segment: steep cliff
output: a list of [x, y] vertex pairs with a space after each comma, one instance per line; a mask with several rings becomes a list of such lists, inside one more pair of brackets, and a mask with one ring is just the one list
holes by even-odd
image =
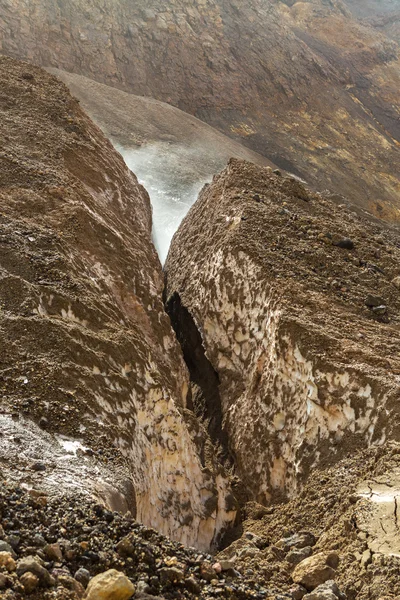
[[[0, 135], [2, 142], [0, 153], [1, 244], [0, 263], [0, 325], [1, 345], [0, 380], [2, 423], [1, 467], [5, 476], [29, 486], [36, 484], [55, 493], [73, 493], [78, 488], [102, 496], [110, 496], [110, 486], [119, 489], [118, 502], [135, 514], [138, 519], [188, 544], [197, 543], [200, 548], [208, 548], [235, 516], [235, 510], [224, 473], [213, 462], [206, 435], [187, 409], [188, 376], [179, 347], [162, 304], [163, 277], [160, 263], [151, 240], [151, 208], [148, 195], [98, 128], [86, 116], [61, 82], [38, 68], [3, 57], [0, 61]], [[75, 449], [76, 457], [60, 456], [62, 447]]]
[[[398, 408], [400, 365], [397, 349], [400, 339], [400, 283], [398, 234], [345, 204], [337, 205], [319, 195], [311, 192], [295, 179], [273, 174], [270, 170], [232, 159], [227, 169], [205, 188], [174, 237], [166, 265], [166, 301], [191, 373], [198, 414], [203, 417], [228, 463], [232, 464], [243, 483], [248, 498], [261, 502], [293, 495], [316, 467], [331, 464], [356, 449], [398, 438], [400, 419]], [[198, 339], [189, 333], [194, 326], [198, 331]]]
[[175, 0], [166, 4], [158, 0], [131, 2], [127, 0], [87, 2], [79, 0], [32, 2], [23, 5], [17, 0], [6, 0], [0, 8], [0, 52], [80, 74], [117, 87], [167, 102], [195, 115], [262, 154], [280, 166], [302, 177], [318, 189], [326, 189], [347, 196], [385, 219], [398, 219], [399, 203], [398, 165], [400, 140], [398, 91], [399, 71], [398, 45], [366, 24], [360, 24], [340, 1], [314, 0], [307, 2], [216, 0]]

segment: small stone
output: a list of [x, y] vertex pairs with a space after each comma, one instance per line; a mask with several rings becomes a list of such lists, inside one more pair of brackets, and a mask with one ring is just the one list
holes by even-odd
[[139, 594], [148, 594], [151, 590], [151, 588], [147, 582], [142, 580], [140, 580], [136, 582], [136, 596]]
[[155, 12], [153, 10], [149, 9], [145, 9], [141, 11], [142, 17], [145, 19], [143, 20], [150, 21], [155, 20], [157, 16]]
[[273, 173], [278, 176], [282, 176], [282, 172], [278, 169], [274, 169], [276, 170], [273, 170]]
[[314, 591], [310, 593], [303, 596], [303, 600], [338, 600], [337, 596], [330, 591], [320, 591], [314, 590]]
[[364, 551], [361, 558], [361, 567], [365, 569], [372, 561], [372, 554], [370, 550], [368, 549]]
[[39, 421], [39, 424], [40, 428], [45, 429], [47, 428], [48, 424], [48, 419], [44, 417], [41, 417]]
[[283, 543], [283, 548], [287, 551], [293, 548], [300, 549], [307, 547], [313, 547], [316, 543], [316, 539], [314, 535], [310, 532], [301, 532], [290, 536], [283, 539], [284, 545]]
[[220, 563], [218, 562], [213, 564], [213, 568], [216, 573], [219, 574], [222, 572], [222, 568]]
[[54, 579], [47, 570], [41, 563], [39, 558], [31, 556], [29, 556], [18, 561], [17, 569], [17, 573], [20, 578], [24, 573], [28, 572], [32, 573], [38, 577], [41, 583], [50, 587], [55, 583]]
[[59, 544], [48, 544], [43, 549], [48, 559], [51, 561], [61, 562], [63, 559], [63, 555]]
[[133, 556], [135, 551], [133, 546], [128, 537], [125, 537], [117, 544], [116, 549], [119, 555], [125, 557]]
[[354, 243], [351, 239], [347, 238], [343, 238], [336, 242], [334, 242], [334, 245], [340, 248], [344, 249], [353, 250], [355, 246], [354, 247]]
[[85, 591], [84, 587], [80, 583], [70, 576], [65, 574], [63, 574], [58, 576], [57, 581], [58, 584], [72, 592], [79, 598], [83, 598]]
[[189, 577], [189, 578], [185, 580], [185, 586], [187, 590], [191, 593], [196, 595], [200, 594], [201, 588], [199, 584], [194, 577]]
[[26, 572], [20, 577], [20, 581], [24, 588], [25, 592], [25, 593], [29, 594], [36, 590], [39, 585], [40, 582], [38, 577], [32, 573], [30, 572]]
[[16, 556], [16, 555], [13, 549], [10, 544], [2, 540], [0, 540], [0, 552], [6, 552], [11, 554], [14, 559]]
[[392, 284], [398, 289], [400, 290], [400, 276], [397, 276], [399, 277], [395, 277], [392, 281]]
[[[166, 585], [170, 583], [176, 583], [182, 581], [184, 577], [184, 572], [176, 567], [165, 567], [160, 569], [159, 573], [160, 577], [160, 580], [163, 585]], [[215, 572], [213, 572], [213, 576], [215, 576]]]
[[46, 470], [46, 466], [43, 462], [39, 461], [36, 462], [31, 465], [32, 470], [39, 472], [43, 472]]
[[379, 305], [381, 306], [374, 307], [373, 306], [372, 311], [379, 316], [383, 316], [383, 315], [387, 314], [388, 308], [386, 305]]
[[7, 576], [1, 573], [0, 574], [0, 590], [2, 590], [6, 588], [8, 583], [8, 579]]
[[257, 556], [260, 552], [259, 548], [254, 547], [246, 546], [244, 548], [240, 549], [237, 553], [238, 556], [243, 559], [244, 558], [253, 558]]
[[85, 598], [88, 600], [128, 600], [135, 592], [135, 588], [131, 581], [122, 573], [113, 569], [95, 576], [89, 583]]
[[21, 541], [20, 536], [14, 534], [10, 534], [7, 538], [7, 541], [11, 547], [15, 550], [17, 549]]
[[45, 546], [46, 546], [46, 541], [43, 536], [39, 534], [35, 534], [34, 538], [33, 539], [33, 544], [35, 547], [42, 548]]
[[324, 232], [326, 233], [322, 233], [318, 234], [317, 238], [327, 244], [332, 244], [332, 235], [328, 232]]
[[227, 560], [221, 560], [219, 562], [221, 566], [222, 571], [227, 571], [235, 569], [235, 564], [233, 561]]
[[2, 551], [4, 552], [0, 552], [0, 567], [5, 567], [8, 572], [12, 572], [15, 571], [16, 567], [16, 563], [12, 556], [11, 552], [6, 552]]
[[292, 575], [293, 581], [298, 584], [304, 586], [307, 590], [311, 591], [327, 581], [334, 579], [336, 572], [335, 570], [339, 563], [339, 556], [335, 553], [320, 553], [307, 558], [297, 565]]
[[90, 573], [87, 569], [83, 568], [81, 568], [75, 572], [74, 578], [86, 589], [89, 583], [91, 577]]
[[304, 547], [306, 548], [296, 549], [291, 551], [287, 554], [286, 559], [290, 564], [295, 565], [299, 564], [301, 562], [312, 555], [312, 548], [310, 547]]
[[305, 595], [307, 594], [307, 590], [304, 587], [297, 585], [296, 586], [290, 589], [290, 592], [292, 600], [302, 600]]
[[375, 295], [369, 294], [366, 298], [364, 302], [367, 307], [369, 308], [378, 307], [384, 305], [385, 302], [383, 298]]
[[346, 596], [339, 589], [335, 581], [330, 580], [319, 586], [312, 592], [304, 596], [303, 600], [346, 600]]
[[202, 563], [200, 570], [200, 574], [202, 578], [203, 579], [209, 582], [215, 578], [215, 571], [212, 566], [209, 562], [206, 561]]

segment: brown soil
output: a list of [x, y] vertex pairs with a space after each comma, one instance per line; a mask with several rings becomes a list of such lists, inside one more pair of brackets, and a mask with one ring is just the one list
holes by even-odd
[[[367, 480], [377, 482], [388, 481], [398, 494], [399, 479], [394, 479], [392, 474], [398, 472], [400, 461], [400, 448], [398, 444], [391, 443], [380, 448], [371, 448], [348, 457], [333, 467], [318, 470], [310, 475], [307, 484], [299, 495], [289, 503], [262, 507], [251, 502], [243, 511], [246, 517], [241, 530], [258, 535], [257, 545], [261, 550], [253, 557], [234, 558], [237, 567], [255, 580], [264, 580], [272, 582], [284, 591], [295, 588], [290, 577], [294, 567], [286, 560], [289, 551], [285, 546], [285, 539], [299, 532], [311, 532], [317, 540], [312, 553], [331, 551], [339, 553], [340, 561], [335, 579], [349, 600], [376, 600], [385, 598], [396, 599], [400, 596], [400, 579], [399, 574], [400, 555], [393, 549], [386, 553], [372, 552], [365, 565], [361, 564], [362, 556], [374, 540], [361, 524], [361, 514], [372, 510], [368, 501], [360, 497], [358, 491], [361, 483]], [[246, 535], [219, 556], [232, 558], [237, 552], [237, 548], [246, 547]], [[395, 527], [395, 516], [393, 516], [393, 527]], [[388, 523], [383, 522], [382, 526], [387, 527]]]

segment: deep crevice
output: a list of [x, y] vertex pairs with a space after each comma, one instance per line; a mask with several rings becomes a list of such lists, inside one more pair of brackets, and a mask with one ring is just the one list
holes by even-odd
[[183, 306], [179, 294], [176, 292], [165, 301], [165, 306], [178, 340], [181, 346], [184, 358], [190, 374], [191, 382], [191, 392], [188, 402], [188, 406], [207, 427], [210, 437], [216, 449], [217, 455], [221, 462], [227, 466], [233, 466], [234, 462], [229, 448], [228, 435], [224, 429], [220, 394], [219, 393], [220, 378], [206, 355], [201, 334], [192, 316], [185, 306]]

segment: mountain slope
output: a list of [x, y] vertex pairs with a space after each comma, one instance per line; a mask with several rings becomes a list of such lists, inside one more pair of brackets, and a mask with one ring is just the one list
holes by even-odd
[[0, 9], [0, 49], [4, 53], [84, 75], [113, 86], [170, 103], [198, 117], [309, 182], [312, 186], [346, 196], [383, 218], [397, 220], [400, 206], [398, 173], [400, 132], [398, 91], [400, 74], [397, 44], [371, 27], [358, 22], [341, 1], [315, 0], [304, 2], [217, 0], [175, 0], [167, 4], [156, 1], [83, 2], [79, 0], [33, 2], [23, 7], [18, 0], [7, 0]]
[[357, 18], [364, 19], [367, 24], [371, 25], [379, 31], [381, 31], [398, 42], [400, 42], [400, 0], [344, 0], [349, 9]]

